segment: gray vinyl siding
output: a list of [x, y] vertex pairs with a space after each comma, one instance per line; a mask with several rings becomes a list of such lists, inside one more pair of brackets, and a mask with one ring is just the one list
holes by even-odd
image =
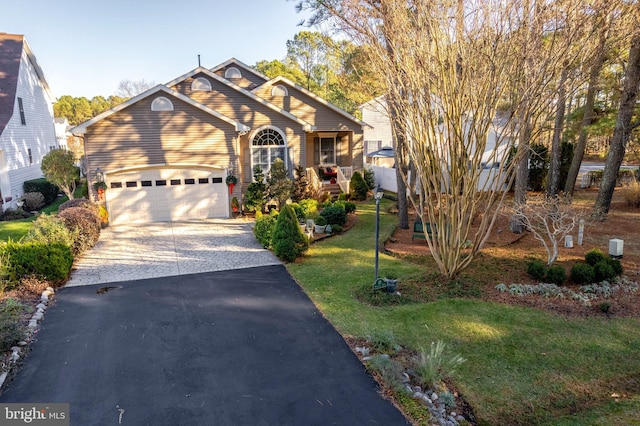
[[[240, 152], [244, 156], [250, 146], [250, 139], [257, 130], [264, 126], [274, 126], [284, 132], [288, 147], [292, 150], [291, 155], [294, 164], [289, 166], [292, 170], [295, 165], [301, 164], [306, 167], [304, 144], [305, 134], [301, 124], [266, 106], [243, 93], [203, 74], [197, 74], [171, 88], [207, 106], [228, 117], [238, 121], [250, 127], [249, 133], [240, 138]], [[199, 77], [206, 78], [212, 84], [212, 91], [191, 91], [191, 80]], [[239, 176], [243, 176], [243, 182], [251, 182], [247, 178], [248, 174], [244, 172], [246, 161], [240, 161], [241, 170]]]
[[235, 67], [241, 72], [242, 78], [238, 79], [228, 79], [233, 83], [245, 89], [251, 90], [259, 85], [264, 84], [267, 80], [253, 73], [238, 65], [232, 63], [215, 72], [215, 74], [219, 75], [220, 77], [225, 78], [226, 69], [231, 67]]
[[174, 111], [151, 111], [151, 103], [157, 96], [153, 95], [108, 117], [89, 127], [85, 137], [86, 155], [90, 162], [87, 166], [92, 178], [96, 167], [107, 173], [117, 169], [155, 165], [196, 164], [227, 168], [234, 148], [234, 139], [237, 134], [233, 125], [208, 114], [175, 98], [170, 98], [174, 106]]

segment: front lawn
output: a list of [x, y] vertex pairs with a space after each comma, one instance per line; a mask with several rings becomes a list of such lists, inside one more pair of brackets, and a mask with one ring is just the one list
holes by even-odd
[[[7, 221], [0, 221], [0, 241], [7, 241], [10, 239], [14, 241], [18, 241], [28, 233], [31, 227], [31, 223], [38, 217], [34, 215], [27, 218]], [[62, 196], [39, 212], [42, 213], [51, 214], [58, 211], [59, 206], [63, 203], [68, 200], [68, 196]]]
[[[440, 339], [447, 344], [449, 354], [458, 353], [466, 359], [453, 380], [473, 409], [479, 424], [495, 425], [534, 424], [633, 424], [640, 416], [640, 356], [640, 318], [593, 317], [581, 318], [567, 317], [536, 309], [484, 301], [474, 297], [454, 297], [473, 293], [462, 285], [428, 303], [414, 302], [395, 306], [373, 307], [359, 301], [354, 295], [374, 282], [375, 202], [358, 204], [358, 224], [347, 233], [312, 245], [304, 259], [288, 265], [288, 269], [323, 313], [344, 337], [359, 338], [392, 333], [397, 344], [416, 350]], [[434, 285], [435, 265], [421, 257], [413, 261], [380, 254], [380, 271], [394, 271], [400, 279], [399, 291], [403, 291], [402, 282], [422, 282], [426, 290]], [[473, 276], [479, 288], [495, 286], [496, 272], [484, 275], [479, 271]], [[383, 213], [381, 217], [381, 235], [390, 235], [397, 220], [394, 215]], [[391, 204], [383, 200], [382, 211]]]

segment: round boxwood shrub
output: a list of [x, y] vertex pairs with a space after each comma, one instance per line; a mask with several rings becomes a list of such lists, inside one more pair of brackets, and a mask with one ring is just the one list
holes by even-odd
[[346, 223], [346, 218], [347, 220], [345, 209], [339, 205], [331, 205], [333, 206], [326, 207], [320, 212], [320, 216], [324, 217], [326, 219], [327, 223], [332, 225], [332, 226], [336, 224], [342, 226]]
[[621, 263], [618, 259], [608, 258], [607, 257], [607, 262], [611, 265], [617, 275], [619, 275], [623, 273], [623, 268]]
[[528, 275], [537, 280], [543, 280], [545, 276], [546, 270], [546, 264], [542, 260], [538, 259], [533, 259], [526, 264], [527, 272]]
[[350, 181], [350, 186], [351, 198], [355, 200], [366, 200], [368, 190], [368, 186], [361, 174], [358, 172], [354, 172]]
[[602, 261], [606, 261], [606, 258], [607, 259], [603, 253], [600, 249], [595, 248], [590, 250], [585, 254], [585, 259], [588, 264], [592, 266], [596, 265], [598, 262]]
[[595, 274], [594, 269], [591, 265], [584, 263], [577, 263], [572, 266], [570, 274], [572, 281], [577, 284], [590, 284], [594, 282], [595, 278]]
[[566, 280], [566, 271], [562, 266], [558, 265], [553, 265], [546, 269], [545, 279], [548, 283], [552, 283], [558, 285], [562, 285]]
[[83, 253], [93, 247], [99, 239], [100, 231], [100, 219], [97, 212], [84, 207], [71, 207], [59, 212], [59, 216], [69, 230], [73, 238], [72, 250], [75, 255]]
[[302, 232], [293, 208], [289, 205], [285, 205], [282, 209], [278, 216], [275, 230], [273, 236], [273, 244], [274, 254], [279, 258], [286, 261], [293, 261], [307, 250], [309, 245], [307, 238]]
[[598, 282], [605, 281], [603, 280], [609, 281], [616, 277], [617, 275], [613, 267], [609, 263], [606, 258], [603, 260], [598, 262], [593, 266], [594, 270], [595, 277], [595, 281]]
[[272, 243], [273, 235], [277, 221], [278, 214], [275, 210], [268, 214], [262, 214], [259, 210], [256, 214], [256, 221], [254, 229], [254, 234], [262, 246], [267, 249], [272, 249]]

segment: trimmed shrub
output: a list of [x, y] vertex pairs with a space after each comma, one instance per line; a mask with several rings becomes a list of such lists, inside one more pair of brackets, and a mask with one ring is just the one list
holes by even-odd
[[346, 213], [344, 208], [338, 205], [333, 205], [329, 207], [326, 207], [320, 212], [320, 216], [324, 217], [328, 223], [332, 225], [332, 227], [336, 224], [342, 226], [346, 223]]
[[591, 265], [584, 263], [577, 263], [572, 266], [570, 274], [572, 281], [577, 284], [592, 284], [595, 280], [595, 273], [593, 268]]
[[41, 193], [44, 197], [46, 205], [51, 204], [57, 197], [60, 191], [58, 187], [54, 184], [44, 178], [40, 178], [27, 181], [25, 181], [23, 185], [23, 189], [25, 193], [30, 192], [37, 192]]
[[535, 259], [530, 261], [526, 264], [527, 274], [534, 279], [539, 280], [543, 280], [545, 276], [546, 272], [546, 265], [541, 259]]
[[346, 215], [352, 213], [356, 211], [356, 204], [348, 201], [342, 201], [340, 200], [333, 203], [333, 206], [338, 206], [342, 207], [345, 211]]
[[292, 203], [288, 205], [293, 209], [296, 216], [299, 222], [305, 220], [305, 214], [303, 208], [297, 203]]
[[100, 231], [100, 219], [98, 213], [90, 209], [83, 207], [71, 207], [59, 212], [59, 216], [65, 225], [69, 230], [73, 238], [73, 242], [72, 247], [74, 255], [83, 253], [94, 246], [99, 239]]
[[337, 224], [333, 224], [335, 225], [332, 225], [332, 233], [336, 234], [340, 234], [343, 230], [343, 226]]
[[585, 259], [588, 264], [592, 266], [595, 266], [598, 262], [605, 261], [608, 259], [606, 257], [600, 249], [595, 248], [590, 250], [585, 254]]
[[48, 244], [50, 243], [34, 242], [21, 243], [10, 241], [5, 244], [2, 249], [4, 253], [6, 264], [5, 266], [8, 280], [12, 285], [17, 286], [23, 278], [33, 275], [51, 282], [54, 284], [60, 284], [66, 279], [70, 272], [73, 261], [73, 255], [70, 247], [66, 245], [58, 243]]
[[607, 258], [607, 262], [614, 270], [617, 276], [623, 273], [623, 268], [621, 262], [617, 259], [611, 258]]
[[99, 206], [87, 199], [81, 198], [77, 198], [79, 199], [74, 199], [66, 201], [59, 206], [58, 211], [59, 213], [69, 208], [76, 207], [81, 207], [99, 214]]
[[304, 218], [315, 218], [318, 214], [318, 200], [314, 199], [307, 198], [302, 200], [298, 203], [302, 209], [304, 214]]
[[547, 270], [545, 276], [545, 282], [552, 283], [558, 285], [562, 285], [566, 280], [566, 271], [562, 266], [558, 265], [551, 265]]
[[33, 211], [38, 210], [45, 205], [45, 200], [43, 194], [39, 192], [27, 192], [22, 195], [21, 198], [24, 202], [24, 206], [23, 209], [27, 211]]
[[307, 238], [302, 232], [294, 211], [290, 205], [285, 205], [279, 214], [278, 217], [273, 237], [273, 244], [274, 254], [279, 258], [286, 261], [293, 261], [307, 250], [309, 245]]
[[269, 214], [265, 215], [259, 212], [256, 213], [256, 221], [254, 229], [254, 234], [256, 238], [264, 248], [268, 249], [272, 249], [272, 245], [273, 235], [277, 221], [278, 213], [274, 210]]
[[605, 281], [603, 280], [609, 281], [616, 277], [617, 275], [613, 267], [608, 263], [606, 259], [601, 261], [600, 261], [593, 266], [595, 277], [595, 281], [598, 282]]
[[315, 221], [315, 224], [319, 226], [325, 226], [327, 225], [327, 221], [326, 220], [323, 216], [319, 216]]
[[70, 247], [73, 245], [73, 236], [62, 220], [62, 219], [54, 215], [41, 214], [32, 224], [32, 226], [27, 235], [23, 238], [22, 242], [38, 242], [50, 244], [54, 244], [56, 243], [66, 245]]
[[361, 174], [358, 172], [354, 172], [352, 177], [350, 181], [350, 186], [351, 198], [355, 200], [360, 200], [358, 201], [366, 200], [368, 190], [368, 186]]
[[1, 214], [1, 220], [7, 221], [26, 218], [30, 216], [30, 214], [21, 208], [16, 209], [8, 208]]

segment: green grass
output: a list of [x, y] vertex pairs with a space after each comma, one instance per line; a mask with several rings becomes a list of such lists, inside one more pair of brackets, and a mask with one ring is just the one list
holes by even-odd
[[[324, 314], [343, 335], [361, 337], [385, 331], [392, 332], [399, 344], [415, 349], [429, 346], [431, 342], [440, 339], [447, 343], [450, 352], [462, 355], [468, 361], [458, 370], [455, 383], [473, 408], [480, 423], [489, 425], [540, 424], [556, 425], [560, 418], [566, 424], [630, 424], [616, 420], [640, 418], [640, 355], [640, 320], [633, 318], [568, 318], [528, 308], [493, 303], [471, 298], [440, 298], [430, 303], [414, 303], [375, 307], [359, 302], [355, 295], [374, 280], [375, 203], [358, 204], [358, 224], [349, 232], [313, 245], [302, 262], [289, 264], [288, 269]], [[432, 262], [414, 262], [380, 254], [380, 271], [392, 270], [399, 276], [401, 293], [402, 282], [433, 277], [436, 273]], [[390, 232], [397, 220], [391, 214], [383, 214], [380, 221], [383, 234]], [[626, 397], [613, 404], [611, 396], [614, 392]], [[424, 287], [433, 285], [425, 280]], [[391, 203], [385, 200], [382, 207]]]
[[[14, 241], [18, 241], [28, 233], [31, 227], [31, 223], [36, 219], [35, 215], [27, 218], [9, 221], [0, 221], [0, 241], [7, 241], [10, 239]], [[50, 214], [58, 211], [59, 206], [64, 202], [68, 200], [67, 196], [60, 197], [50, 205], [44, 208], [39, 212], [43, 213]]]

